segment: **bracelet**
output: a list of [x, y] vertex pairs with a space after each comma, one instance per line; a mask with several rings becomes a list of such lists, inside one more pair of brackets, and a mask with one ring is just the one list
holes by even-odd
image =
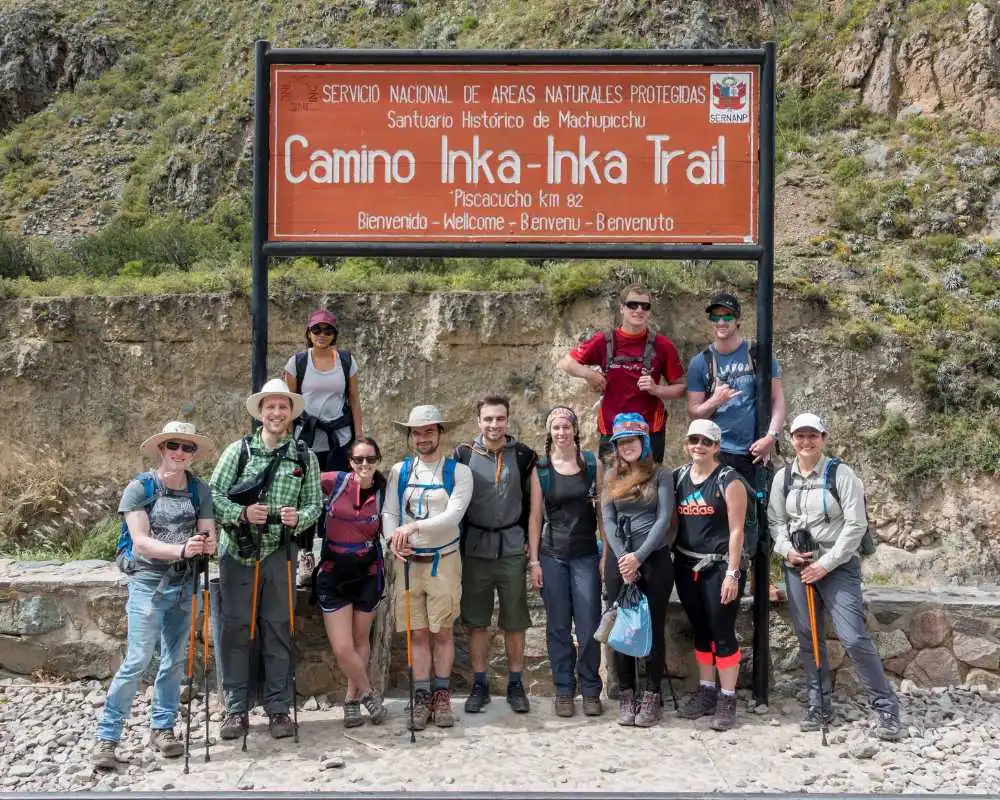
[[537, 561], [529, 561], [529, 565], [528, 563], [529, 568], [540, 567], [540, 561], [535, 560]]
[[740, 569], [730, 569], [726, 571], [726, 578], [733, 578], [739, 580], [742, 574]]

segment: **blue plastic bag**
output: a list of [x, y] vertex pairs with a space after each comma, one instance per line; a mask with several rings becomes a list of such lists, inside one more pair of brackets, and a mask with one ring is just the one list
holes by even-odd
[[619, 653], [634, 657], [644, 657], [650, 654], [652, 646], [652, 623], [648, 600], [643, 592], [633, 585], [623, 587], [617, 602], [618, 611], [616, 620], [608, 640], [608, 645]]

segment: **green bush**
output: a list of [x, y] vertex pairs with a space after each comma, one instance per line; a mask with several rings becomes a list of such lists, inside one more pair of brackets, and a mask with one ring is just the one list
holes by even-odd
[[31, 280], [41, 280], [45, 271], [42, 265], [25, 238], [9, 234], [0, 227], [0, 277], [7, 278], [14, 278], [25, 277]]

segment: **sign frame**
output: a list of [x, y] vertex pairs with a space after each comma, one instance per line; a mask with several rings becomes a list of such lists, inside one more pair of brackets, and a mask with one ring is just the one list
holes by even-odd
[[[773, 346], [776, 44], [768, 41], [761, 48], [694, 50], [424, 50], [272, 48], [265, 39], [255, 42], [255, 68], [252, 185], [251, 312], [252, 321], [251, 388], [257, 392], [267, 379], [268, 267], [270, 256], [397, 256], [561, 259], [576, 258], [622, 258], [756, 261], [757, 267], [756, 311], [759, 372], [757, 414], [758, 435], [769, 426], [771, 411], [771, 361]], [[268, 183], [271, 112], [271, 65], [372, 65], [543, 66], [625, 66], [648, 65], [746, 67], [760, 67], [756, 112], [758, 125], [757, 244], [609, 243], [575, 242], [391, 242], [267, 241], [269, 188]], [[754, 591], [753, 610], [753, 692], [756, 704], [767, 705], [769, 684], [769, 554], [765, 547], [753, 560]], [[766, 509], [759, 500], [761, 542], [767, 542]], [[770, 486], [757, 486], [758, 498], [765, 498]]]

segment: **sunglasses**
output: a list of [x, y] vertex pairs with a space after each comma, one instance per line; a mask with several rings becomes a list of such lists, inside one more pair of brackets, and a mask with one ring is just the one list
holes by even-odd
[[325, 325], [314, 325], [309, 329], [312, 334], [317, 335], [333, 335], [337, 332], [335, 328]]
[[378, 456], [372, 455], [370, 456], [350, 456], [351, 462], [357, 464], [368, 464], [373, 465], [377, 464], [379, 460]]
[[651, 311], [651, 302], [630, 300], [624, 303], [625, 307], [631, 310], [636, 310]]
[[701, 445], [707, 447], [712, 447], [717, 443], [706, 437], [698, 435], [687, 436], [686, 440], [689, 445]]
[[167, 449], [173, 451], [180, 449], [183, 453], [190, 454], [194, 454], [198, 448], [196, 444], [174, 441], [166, 441], [163, 446]]
[[723, 322], [730, 323], [736, 320], [736, 316], [733, 314], [709, 314], [709, 320], [714, 323]]

